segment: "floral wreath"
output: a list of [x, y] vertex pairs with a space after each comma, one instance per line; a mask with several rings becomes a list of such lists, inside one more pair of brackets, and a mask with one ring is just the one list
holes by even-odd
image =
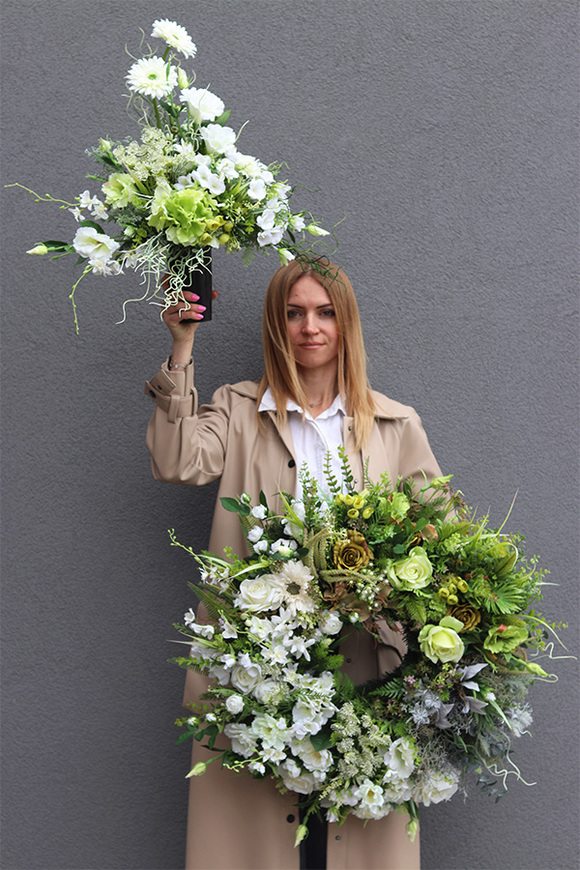
[[[527, 732], [533, 716], [525, 698], [531, 681], [555, 679], [529, 656], [552, 655], [556, 624], [548, 625], [530, 605], [541, 598], [544, 571], [522, 556], [522, 536], [488, 528], [488, 517], [476, 518], [449, 485], [450, 476], [433, 479], [417, 490], [409, 479], [392, 487], [386, 474], [374, 485], [365, 473], [364, 490], [357, 491], [344, 453], [342, 487], [326, 466], [329, 495], [324, 495], [305, 469], [300, 473], [304, 496], [300, 501], [281, 493], [282, 513], [272, 512], [263, 493], [255, 506], [248, 495], [221, 499], [225, 509], [238, 512], [252, 553], [246, 560], [227, 550], [227, 560], [208, 553], [198, 555], [171, 536], [173, 545], [185, 548], [201, 566], [202, 584], [192, 587], [209, 612], [209, 623], [200, 623], [191, 608], [177, 628], [186, 636], [191, 654], [172, 660], [207, 675], [213, 683], [190, 715], [177, 721], [184, 729], [179, 739], [204, 741], [224, 767], [260, 778], [272, 778], [279, 790], [297, 793], [306, 816], [297, 833], [297, 844], [307, 833], [307, 818], [313, 813], [323, 813], [327, 820], [342, 824], [350, 813], [361, 819], [379, 819], [393, 811], [409, 813], [408, 833], [413, 839], [418, 829], [418, 807], [446, 800], [463, 787], [464, 773], [475, 773], [479, 787], [497, 798], [505, 792], [508, 775], [522, 776], [510, 756], [512, 740]], [[341, 641], [352, 631], [365, 631], [378, 642], [385, 625], [403, 634], [408, 650], [399, 668], [371, 682], [356, 686], [342, 671]], [[218, 750], [214, 745], [221, 731], [229, 738], [230, 747]], [[208, 764], [200, 761], [187, 776], [203, 775]]]

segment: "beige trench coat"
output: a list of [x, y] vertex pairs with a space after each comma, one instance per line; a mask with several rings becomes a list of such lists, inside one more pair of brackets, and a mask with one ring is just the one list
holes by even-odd
[[[256, 402], [258, 383], [249, 381], [225, 386], [216, 391], [210, 404], [199, 408], [193, 380], [193, 363], [184, 371], [168, 373], [166, 363], [144, 389], [157, 403], [147, 431], [147, 445], [151, 455], [154, 478], [167, 482], [202, 486], [221, 477], [208, 550], [221, 554], [227, 545], [240, 555], [249, 552], [236, 514], [224, 511], [218, 498], [247, 492], [256, 501], [262, 489], [275, 508], [277, 491], [295, 492], [297, 471], [289, 425], [279, 426], [275, 412], [263, 413], [263, 432], [257, 427]], [[299, 850], [293, 846], [298, 820], [295, 794], [279, 795], [271, 781], [236, 775], [221, 769], [218, 762], [210, 765], [204, 775], [191, 781], [189, 805], [186, 870], [299, 870]], [[351, 418], [344, 418], [344, 442], [355, 478], [361, 483], [364, 464], [368, 460], [369, 478], [376, 481], [385, 470], [393, 481], [411, 476], [420, 482], [441, 473], [430, 447], [416, 411], [374, 392], [377, 412], [368, 445], [360, 452], [354, 450]], [[392, 814], [381, 820], [366, 823], [350, 816], [343, 826], [328, 824], [327, 870], [418, 870], [420, 863], [419, 838], [411, 845], [405, 831], [406, 815]], [[382, 645], [377, 646], [364, 634], [355, 634], [340, 648], [346, 657], [344, 669], [358, 684], [395, 668], [406, 650], [400, 635], [385, 627]], [[205, 678], [191, 671], [187, 675], [184, 703], [195, 701], [208, 685]], [[193, 748], [193, 763], [213, 756], [196, 742]]]

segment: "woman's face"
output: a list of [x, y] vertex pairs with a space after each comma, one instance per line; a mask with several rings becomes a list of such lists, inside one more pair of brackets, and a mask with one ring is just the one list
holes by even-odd
[[313, 276], [306, 274], [297, 280], [291, 288], [287, 304], [288, 330], [297, 366], [307, 369], [328, 368], [336, 369], [339, 346], [339, 337], [335, 311], [327, 291]]

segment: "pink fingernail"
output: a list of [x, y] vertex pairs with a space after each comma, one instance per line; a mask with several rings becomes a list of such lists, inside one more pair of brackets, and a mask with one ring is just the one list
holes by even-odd
[[195, 314], [196, 318], [200, 320], [203, 319], [204, 314], [199, 312]]
[[197, 295], [192, 293], [191, 295], [191, 299], [192, 301], [196, 301], [199, 300], [200, 297]]
[[206, 310], [206, 306], [200, 305], [197, 306], [198, 311], [204, 311]]

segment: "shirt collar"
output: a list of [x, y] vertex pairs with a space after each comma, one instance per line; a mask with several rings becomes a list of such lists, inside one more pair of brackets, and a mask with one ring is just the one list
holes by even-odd
[[[324, 419], [329, 418], [338, 413], [347, 414], [340, 394], [337, 394], [331, 406], [319, 415], [316, 419]], [[276, 411], [276, 406], [273, 394], [268, 386], [262, 398], [258, 411]], [[302, 414], [303, 408], [291, 399], [287, 399], [286, 408], [288, 412], [295, 411]], [[306, 409], [306, 416], [311, 417], [310, 413]]]

